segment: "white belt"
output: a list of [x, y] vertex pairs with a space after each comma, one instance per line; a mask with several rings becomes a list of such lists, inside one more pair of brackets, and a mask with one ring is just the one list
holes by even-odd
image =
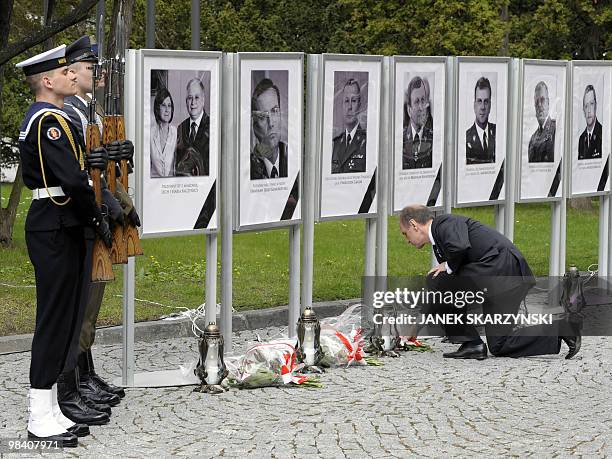
[[63, 189], [59, 186], [55, 187], [49, 187], [48, 189], [42, 188], [32, 190], [32, 199], [35, 200], [52, 197], [58, 197], [65, 196]]

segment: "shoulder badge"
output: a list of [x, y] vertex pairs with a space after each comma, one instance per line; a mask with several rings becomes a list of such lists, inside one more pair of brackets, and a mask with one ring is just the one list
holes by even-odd
[[50, 127], [47, 131], [47, 136], [49, 139], [54, 141], [60, 139], [62, 134], [61, 135], [61, 130], [56, 127]]

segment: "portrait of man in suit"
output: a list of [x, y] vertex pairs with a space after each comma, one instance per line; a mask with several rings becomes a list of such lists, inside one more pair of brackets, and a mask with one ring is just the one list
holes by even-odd
[[594, 159], [602, 157], [602, 125], [597, 119], [597, 102], [595, 88], [590, 84], [586, 86], [583, 98], [583, 111], [586, 123], [586, 126], [579, 139], [578, 150], [578, 160]]
[[405, 93], [404, 108], [404, 113], [408, 120], [408, 124], [403, 131], [403, 142], [402, 169], [413, 169], [432, 168], [433, 125], [430, 113], [430, 90], [428, 81], [420, 76], [415, 76], [411, 80]]
[[204, 109], [205, 95], [204, 83], [198, 78], [193, 78], [186, 85], [186, 107], [189, 117], [182, 121], [178, 127], [175, 160], [175, 176], [209, 176], [209, 149], [210, 121], [209, 116]]
[[491, 163], [495, 163], [495, 141], [496, 125], [489, 122], [489, 115], [491, 110], [492, 96], [491, 86], [488, 79], [484, 77], [480, 77], [476, 83], [474, 91], [474, 104], [475, 122], [466, 132], [466, 164], [470, 165]]
[[554, 162], [554, 149], [556, 125], [556, 120], [552, 119], [549, 114], [549, 98], [548, 87], [544, 81], [541, 81], [536, 84], [534, 95], [535, 114], [538, 122], [538, 127], [531, 137], [528, 147], [528, 163]]
[[331, 164], [331, 170], [332, 174], [361, 172], [366, 172], [366, 130], [360, 126], [358, 115], [362, 112], [361, 87], [358, 81], [353, 78], [348, 78], [344, 84], [341, 93], [343, 128], [343, 132], [333, 138], [333, 146]]
[[264, 78], [256, 85], [251, 98], [251, 117], [253, 134], [256, 140], [250, 155], [250, 180], [284, 178], [288, 177], [288, 151], [287, 144], [281, 140], [283, 114], [281, 104], [281, 97], [279, 89], [270, 78]]

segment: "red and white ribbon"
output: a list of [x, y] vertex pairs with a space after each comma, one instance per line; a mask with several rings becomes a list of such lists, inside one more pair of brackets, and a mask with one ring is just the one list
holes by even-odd
[[281, 369], [281, 373], [282, 379], [284, 384], [294, 383], [295, 384], [301, 384], [308, 379], [306, 376], [296, 375], [295, 373], [303, 368], [303, 364], [296, 365], [296, 352], [288, 353], [290, 352], [284, 352], [283, 357], [285, 362]]

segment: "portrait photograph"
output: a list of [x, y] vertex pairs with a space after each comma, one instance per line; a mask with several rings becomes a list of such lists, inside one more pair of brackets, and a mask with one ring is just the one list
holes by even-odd
[[235, 229], [270, 228], [292, 224], [301, 219], [300, 203], [303, 109], [303, 53], [239, 53], [239, 148], [236, 166], [238, 189], [236, 206], [238, 217], [235, 223]]
[[220, 149], [220, 88], [221, 54], [216, 52], [157, 50], [141, 50], [137, 54], [141, 62], [139, 69], [141, 76], [133, 84], [136, 91], [140, 92], [140, 107], [137, 117], [143, 125], [140, 129], [142, 157], [137, 170], [143, 185], [141, 198], [143, 217], [143, 236], [186, 234], [193, 231], [213, 232], [217, 227], [218, 156]]
[[367, 150], [367, 106], [368, 72], [354, 72], [336, 71], [334, 75], [334, 101], [333, 124], [334, 130], [331, 165], [332, 174], [360, 172], [365, 172], [366, 168]]
[[209, 175], [210, 113], [210, 71], [151, 69], [151, 91], [150, 174], [151, 178], [201, 176]]
[[442, 167], [445, 143], [446, 63], [445, 58], [424, 58], [395, 56], [392, 61], [395, 68], [393, 86], [394, 134], [393, 183], [394, 187], [393, 198], [394, 211], [400, 211], [409, 201], [436, 208], [442, 205]]
[[572, 61], [572, 111], [571, 192], [571, 196], [590, 196], [603, 194], [610, 190], [610, 163], [612, 93], [611, 89], [612, 77], [612, 66], [611, 62]]
[[287, 105], [288, 71], [284, 70], [274, 71], [262, 71], [258, 70], [251, 73], [251, 86], [253, 90], [251, 97], [251, 151], [250, 176], [251, 180], [286, 178], [288, 174], [287, 118], [286, 120]]
[[457, 124], [458, 139], [457, 146], [457, 168], [456, 195], [457, 203], [490, 204], [494, 201], [504, 200], [504, 167], [506, 152], [508, 117], [508, 90], [509, 58], [458, 58], [458, 59]]
[[560, 61], [523, 60], [522, 66], [522, 88], [521, 121], [520, 200], [542, 200], [558, 198], [562, 196], [562, 163], [565, 132], [567, 63]]
[[374, 212], [376, 207], [375, 192], [376, 192], [375, 173], [378, 161], [380, 132], [381, 60], [376, 56], [355, 56], [323, 54], [322, 106], [323, 117], [322, 126], [322, 143], [318, 160], [318, 180], [320, 184], [318, 200], [317, 215], [318, 219], [355, 216], [365, 216]]

